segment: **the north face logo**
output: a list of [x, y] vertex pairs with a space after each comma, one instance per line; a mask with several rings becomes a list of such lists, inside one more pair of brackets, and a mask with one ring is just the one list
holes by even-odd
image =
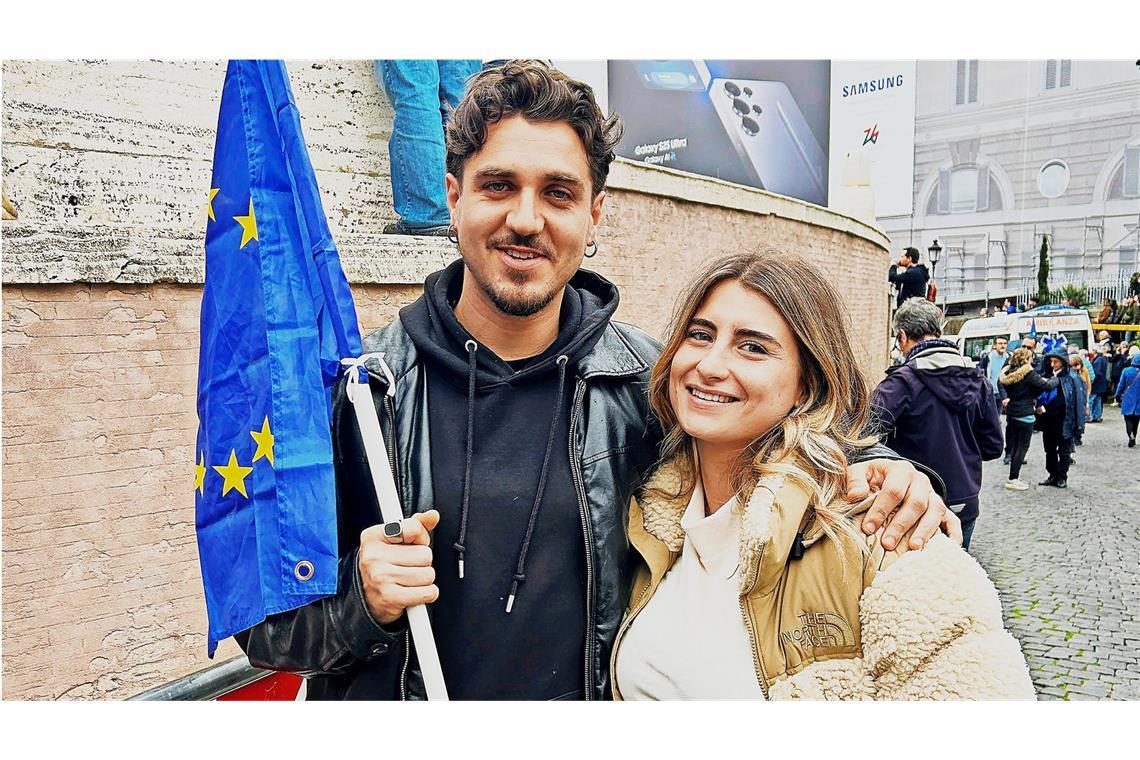
[[801, 612], [798, 616], [800, 627], [780, 633], [781, 637], [785, 644], [794, 644], [813, 647], [829, 647], [854, 646], [855, 642], [853, 631], [845, 618], [836, 613], [818, 612]]

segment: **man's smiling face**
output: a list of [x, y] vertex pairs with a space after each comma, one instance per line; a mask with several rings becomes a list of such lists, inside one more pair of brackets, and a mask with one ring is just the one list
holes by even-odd
[[447, 197], [466, 270], [483, 295], [503, 314], [527, 317], [560, 300], [562, 290], [580, 266], [587, 244], [595, 239], [605, 193], [593, 197], [585, 148], [576, 133], [566, 122], [535, 122], [516, 115], [488, 126], [485, 144], [464, 163], [462, 180], [447, 174]]

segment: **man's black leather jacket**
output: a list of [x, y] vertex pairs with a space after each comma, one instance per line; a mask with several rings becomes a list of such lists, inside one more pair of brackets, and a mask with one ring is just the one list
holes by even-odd
[[[628, 600], [626, 519], [631, 495], [647, 477], [655, 462], [660, 435], [648, 409], [647, 386], [650, 370], [660, 351], [655, 341], [636, 327], [610, 322], [592, 350], [578, 362], [572, 384], [571, 439], [562, 444], [570, 461], [581, 515], [587, 571], [586, 648], [581, 658], [587, 699], [600, 699], [609, 695], [608, 654]], [[333, 432], [340, 552], [338, 594], [294, 611], [275, 615], [237, 638], [254, 666], [307, 674], [309, 698], [424, 698], [423, 684], [407, 631], [392, 632], [378, 625], [366, 610], [357, 565], [360, 531], [382, 521], [354, 415], [342, 381], [334, 400]], [[381, 352], [395, 379], [395, 395], [388, 397], [386, 377], [369, 362], [369, 379], [405, 515], [429, 510], [434, 502], [431, 472], [425, 374], [417, 352], [398, 319], [364, 341], [364, 352]]]
[[[659, 344], [639, 329], [611, 321], [593, 349], [578, 364], [573, 380], [570, 441], [565, 442], [580, 508], [587, 570], [586, 645], [582, 660], [586, 699], [610, 698], [609, 653], [628, 600], [630, 575], [626, 528], [630, 498], [653, 470], [661, 435], [648, 407], [647, 387], [650, 371], [660, 352]], [[254, 666], [306, 674], [309, 699], [422, 699], [426, 695], [408, 631], [378, 626], [366, 608], [356, 561], [360, 532], [382, 521], [356, 422], [342, 382], [334, 398], [333, 437], [340, 553], [338, 593], [296, 610], [274, 615], [236, 638]], [[433, 508], [425, 375], [417, 352], [399, 320], [364, 340], [364, 352], [382, 352], [395, 380], [395, 395], [387, 396], [387, 378], [369, 363], [369, 379], [405, 515]], [[853, 461], [899, 457], [879, 445], [852, 457]]]

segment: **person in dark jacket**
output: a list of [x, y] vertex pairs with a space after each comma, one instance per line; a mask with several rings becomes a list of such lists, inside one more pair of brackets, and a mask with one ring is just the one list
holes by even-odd
[[1036, 400], [1039, 394], [1057, 386], [1059, 381], [1055, 378], [1044, 380], [1032, 365], [1033, 352], [1030, 348], [1019, 347], [1011, 355], [1009, 362], [998, 378], [1006, 399], [1003, 403], [1007, 419], [1007, 445], [1011, 445], [1009, 479], [1005, 485], [1008, 490], [1024, 491], [1029, 489], [1029, 485], [1018, 478], [1031, 442], [1036, 417], [1034, 412]]
[[1108, 368], [1108, 361], [1099, 345], [1094, 345], [1090, 352], [1092, 354], [1091, 363], [1093, 375], [1089, 404], [1090, 413], [1088, 422], [1093, 423], [1102, 423], [1103, 407], [1104, 399], [1110, 392]]
[[929, 279], [929, 274], [925, 265], [919, 264], [920, 253], [917, 248], [907, 247], [902, 255], [890, 268], [888, 272], [888, 280], [896, 285], [898, 289], [896, 306], [900, 307], [907, 300], [913, 297], [925, 298]]
[[1070, 371], [1068, 355], [1058, 347], [1045, 356], [1050, 364], [1047, 377], [1055, 377], [1058, 381], [1058, 387], [1048, 390], [1037, 398], [1038, 408], [1043, 408], [1044, 412], [1038, 415], [1036, 426], [1042, 433], [1048, 478], [1039, 485], [1067, 488], [1067, 478], [1077, 433], [1085, 423], [1085, 411], [1087, 403], [1087, 392], [1084, 382]]
[[899, 344], [906, 356], [904, 364], [891, 368], [875, 390], [874, 407], [886, 434], [885, 443], [902, 455], [933, 468], [947, 484], [946, 502], [958, 515], [963, 527], [963, 546], [967, 548], [979, 510], [978, 498], [981, 482], [983, 461], [996, 458], [1003, 453], [1003, 437], [993, 391], [987, 379], [976, 370], [971, 359], [961, 356], [955, 343], [941, 339], [942, 311], [925, 299], [915, 298], [904, 303], [895, 314], [894, 326]]
[[[597, 234], [620, 121], [603, 117], [589, 88], [537, 62], [512, 62], [477, 74], [448, 123], [448, 203], [461, 260], [427, 278], [422, 297], [401, 311], [398, 320], [365, 339], [364, 352], [383, 353], [389, 374], [371, 360], [365, 365], [406, 520], [383, 526], [361, 437], [343, 381], [334, 399], [333, 436], [340, 560], [337, 594], [288, 612], [278, 613], [236, 637], [253, 666], [305, 673], [308, 699], [418, 699], [426, 694], [404, 609], [428, 603], [449, 696], [458, 699], [602, 699], [610, 696], [608, 656], [630, 592], [626, 509], [656, 460], [661, 433], [649, 411], [646, 384], [661, 347], [644, 332], [613, 320], [619, 292], [607, 279], [579, 268]], [[865, 496], [868, 481], [882, 485], [880, 503], [862, 530], [873, 534], [900, 501], [892, 495], [900, 485], [907, 502], [885, 529], [892, 543], [914, 525], [913, 548], [931, 536], [945, 511], [939, 499], [923, 514], [931, 484], [908, 463], [881, 460], [849, 466], [846, 480], [852, 496]], [[895, 456], [881, 447], [851, 453], [850, 460]]]
[[[1124, 371], [1130, 364], [1130, 360], [1128, 356], [1129, 347], [1127, 343], [1121, 342], [1115, 348], [1109, 357], [1109, 361], [1112, 367], [1111, 374], [1111, 382], [1114, 386], [1118, 383], [1121, 376]], [[1118, 406], [1119, 402], [1114, 399], [1112, 405]]]

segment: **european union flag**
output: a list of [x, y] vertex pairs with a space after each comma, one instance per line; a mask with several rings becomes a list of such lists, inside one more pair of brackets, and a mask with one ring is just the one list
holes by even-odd
[[293, 609], [336, 592], [338, 554], [330, 425], [332, 388], [338, 380], [340, 358], [360, 356], [361, 348], [353, 300], [328, 228], [286, 70], [282, 61], [230, 61], [222, 93], [209, 202], [206, 241], [206, 275], [202, 305], [198, 397], [199, 427], [196, 450], [196, 527], [208, 616], [208, 653], [212, 658], [218, 641], [258, 624], [268, 615]]

